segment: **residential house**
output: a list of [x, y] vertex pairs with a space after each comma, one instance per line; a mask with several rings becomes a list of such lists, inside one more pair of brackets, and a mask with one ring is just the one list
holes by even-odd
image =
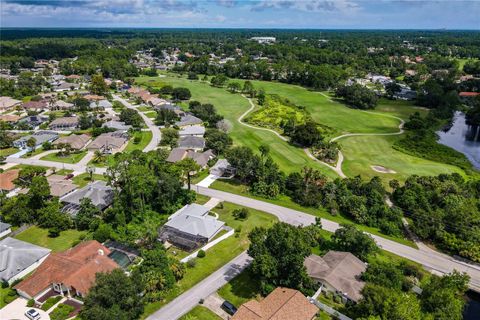
[[230, 177], [234, 175], [236, 171], [234, 167], [230, 165], [230, 163], [225, 159], [219, 159], [215, 164], [214, 166], [210, 168], [210, 174], [215, 175], [219, 177]]
[[345, 301], [358, 302], [362, 297], [361, 292], [365, 284], [360, 278], [361, 274], [366, 271], [366, 264], [349, 252], [342, 252], [330, 250], [322, 257], [313, 254], [307, 257], [304, 262], [308, 275], [316, 282], [322, 285], [322, 291], [329, 291], [339, 294]]
[[70, 148], [74, 150], [79, 150], [83, 149], [86, 145], [89, 140], [91, 139], [89, 135], [84, 134], [78, 135], [73, 134], [68, 136], [63, 136], [54, 141], [53, 144], [57, 149], [61, 144], [66, 144], [70, 145]]
[[180, 137], [187, 136], [192, 136], [203, 137], [206, 131], [204, 126], [202, 125], [191, 125], [193, 126], [188, 126], [183, 128], [179, 131], [179, 135]]
[[236, 320], [288, 320], [292, 319], [299, 320], [310, 320], [315, 319], [319, 310], [317, 306], [311, 303], [300, 291], [287, 288], [279, 287], [274, 290], [266, 297], [262, 301], [252, 300], [241, 305], [231, 319]]
[[74, 83], [64, 82], [55, 86], [53, 89], [56, 92], [61, 92], [66, 91], [79, 89], [80, 87], [81, 86], [77, 83]]
[[93, 101], [90, 103], [90, 108], [95, 108], [106, 109], [114, 107], [112, 106], [114, 105], [107, 100], [105, 99], [101, 100]]
[[6, 238], [0, 241], [0, 280], [9, 284], [11, 284], [16, 280], [24, 277], [38, 267], [47, 257], [50, 253], [50, 249], [45, 248], [26, 242], [9, 237]]
[[74, 130], [78, 127], [79, 123], [79, 118], [75, 116], [71, 116], [69, 117], [64, 117], [58, 118], [54, 120], [49, 124], [49, 128], [53, 130], [58, 130], [62, 131], [65, 130]]
[[88, 150], [94, 151], [98, 150], [105, 154], [113, 154], [120, 151], [125, 147], [128, 140], [128, 134], [118, 131], [114, 132], [104, 133], [100, 135], [87, 146]]
[[23, 117], [16, 115], [6, 114], [8, 115], [0, 115], [0, 121], [5, 121], [3, 122], [11, 123], [13, 124], [18, 122]]
[[35, 111], [41, 111], [47, 109], [48, 103], [46, 100], [42, 100], [38, 101], [29, 101], [22, 104], [22, 108], [26, 110]]
[[38, 126], [47, 121], [48, 121], [49, 118], [47, 116], [37, 115], [31, 115], [33, 116], [28, 116], [20, 120], [19, 123], [26, 123], [30, 128], [34, 128]]
[[167, 159], [168, 162], [176, 163], [186, 158], [192, 158], [203, 170], [207, 165], [209, 160], [213, 159], [215, 156], [212, 150], [208, 150], [204, 152], [196, 152], [196, 151], [183, 148], [175, 148], [171, 150], [171, 151]]
[[47, 177], [47, 181], [50, 187], [50, 194], [53, 196], [58, 197], [62, 197], [75, 190], [77, 187], [71, 180], [67, 179], [65, 179], [65, 176], [53, 174]]
[[274, 37], [270, 37], [261, 36], [257, 37], [252, 37], [249, 39], [258, 42], [260, 44], [267, 44], [276, 42], [276, 38]]
[[14, 287], [17, 291], [19, 295], [27, 299], [44, 300], [40, 298], [45, 295], [51, 296], [57, 294], [70, 297], [78, 296], [83, 297], [88, 293], [90, 289], [94, 284], [97, 273], [107, 273], [120, 267], [115, 261], [108, 257], [110, 250], [95, 240], [89, 240], [81, 243], [72, 248], [62, 252], [53, 253], [28, 277]]
[[69, 103], [62, 100], [59, 100], [54, 103], [53, 104], [50, 109], [53, 110], [70, 110], [74, 108], [74, 104], [73, 103]]
[[402, 86], [400, 90], [394, 94], [393, 93], [393, 98], [401, 100], [412, 100], [416, 99], [417, 95], [416, 91], [407, 86]]
[[11, 225], [7, 223], [0, 221], [0, 239], [11, 233]]
[[1, 173], [0, 174], [0, 191], [7, 192], [9, 192], [15, 189], [16, 187], [14, 183], [14, 181], [18, 178], [20, 170], [18, 169], [10, 169], [12, 170], [5, 171]]
[[22, 101], [14, 99], [10, 97], [6, 96], [1, 96], [0, 99], [0, 111], [3, 111], [11, 109], [22, 104]]
[[175, 125], [181, 128], [188, 126], [199, 125], [203, 124], [203, 120], [200, 119], [190, 114], [188, 114], [186, 115], [181, 117], [180, 121], [176, 122]]
[[92, 101], [96, 101], [105, 100], [105, 98], [106, 97], [97, 95], [91, 94], [87, 94], [82, 97], [84, 98], [91, 102]]
[[193, 203], [185, 206], [170, 216], [167, 222], [163, 225], [159, 231], [159, 240], [163, 242], [167, 242], [176, 246], [184, 250], [190, 251], [207, 243], [221, 231], [225, 223], [219, 220], [213, 216], [209, 215], [209, 208], [205, 207], [205, 206]]
[[191, 136], [184, 136], [179, 138], [178, 145], [180, 148], [189, 149], [200, 151], [204, 149], [205, 147], [205, 140], [203, 137]]
[[59, 199], [64, 205], [62, 211], [70, 214], [74, 216], [78, 211], [80, 207], [81, 200], [85, 198], [89, 198], [94, 206], [101, 210], [103, 210], [112, 204], [113, 202], [114, 193], [112, 188], [106, 185], [105, 181], [95, 181], [80, 189], [74, 191]]
[[460, 100], [465, 103], [467, 103], [473, 99], [480, 95], [480, 93], [476, 92], [460, 92], [459, 95]]
[[105, 122], [103, 125], [103, 127], [114, 129], [117, 131], [127, 132], [133, 126], [129, 125], [128, 125], [121, 121], [111, 120], [112, 121]]
[[47, 131], [38, 131], [34, 133], [33, 134], [22, 137], [18, 139], [13, 142], [14, 147], [20, 148], [23, 149], [27, 148], [27, 141], [32, 137], [35, 141], [35, 147], [37, 147], [41, 145], [45, 142], [52, 142], [58, 138], [58, 134], [53, 132]]
[[154, 108], [156, 111], [165, 110], [169, 110], [175, 113], [177, 116], [182, 117], [186, 115], [185, 111], [184, 111], [179, 107], [170, 103], [167, 102], [167, 103], [159, 105], [154, 106]]

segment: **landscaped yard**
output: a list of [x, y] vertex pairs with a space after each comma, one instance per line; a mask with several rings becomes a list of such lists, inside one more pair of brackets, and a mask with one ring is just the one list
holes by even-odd
[[[89, 183], [91, 182], [90, 177], [91, 176], [87, 173], [83, 173], [81, 174], [76, 176], [72, 178], [72, 182], [77, 185], [79, 186], [79, 188], [83, 187]], [[106, 179], [103, 175], [97, 174], [93, 174], [93, 179], [94, 181], [99, 180], [106, 181]]]
[[207, 308], [202, 306], [196, 306], [196, 307], [186, 314], [179, 319], [182, 320], [220, 320], [223, 318], [221, 318]]
[[261, 293], [260, 284], [255, 278], [248, 267], [241, 273], [225, 285], [218, 290], [217, 292], [221, 297], [235, 305], [238, 308], [242, 304], [250, 300], [254, 299], [261, 300]]
[[16, 299], [18, 295], [17, 296], [16, 290], [9, 288], [11, 287], [2, 288], [0, 285], [0, 309], [2, 308], [9, 303]]
[[155, 119], [157, 116], [157, 112], [155, 111], [150, 111], [148, 112], [144, 112], [144, 113], [147, 117], [151, 119]]
[[269, 227], [277, 220], [276, 217], [260, 211], [249, 209], [249, 216], [247, 220], [243, 221], [236, 220], [233, 216], [233, 211], [242, 207], [229, 203], [223, 203], [223, 208], [220, 206], [212, 210], [218, 214], [220, 220], [225, 221], [227, 225], [239, 231], [238, 236], [234, 235], [222, 241], [207, 251], [205, 257], [196, 259], [196, 265], [192, 268], [187, 268], [184, 277], [179, 281], [174, 289], [167, 294], [165, 301], [148, 304], [145, 309], [144, 316], [145, 317], [152, 313], [205, 278], [219, 268], [247, 249], [249, 244], [248, 239], [248, 234], [253, 228], [258, 226]]
[[152, 107], [148, 106], [141, 106], [137, 107], [137, 110], [143, 112], [145, 112], [154, 111]]
[[[285, 207], [303, 212], [330, 220], [340, 223], [348, 223], [353, 224], [354, 222], [346, 217], [339, 215], [334, 216], [330, 214], [323, 208], [302, 207], [302, 206], [294, 202], [287, 196], [281, 195], [276, 199], [268, 199], [252, 195], [248, 190], [248, 187], [232, 180], [216, 180], [210, 187], [210, 188], [241, 195]], [[403, 244], [413, 247], [416, 247], [412, 241], [402, 238], [384, 235], [380, 232], [378, 228], [370, 227], [364, 225], [356, 224], [359, 229], [397, 242]]]
[[45, 151], [42, 147], [40, 147], [36, 149], [21, 156], [21, 158], [29, 158], [39, 154]]
[[[136, 150], [142, 150], [148, 145], [152, 138], [152, 132], [150, 131], [138, 131], [140, 132], [135, 132], [134, 136], [131, 138], [124, 150], [124, 152], [130, 152]], [[140, 142], [136, 143], [134, 143], [135, 137], [139, 137], [141, 138]]]
[[85, 231], [80, 231], [72, 229], [61, 232], [59, 236], [54, 238], [48, 236], [48, 230], [40, 228], [36, 226], [33, 226], [15, 236], [16, 239], [24, 241], [44, 247], [48, 248], [55, 252], [62, 251], [70, 248], [78, 241], [88, 233]]
[[19, 150], [19, 149], [11, 147], [11, 148], [0, 149], [0, 156], [6, 157], [10, 155], [18, 152]]
[[59, 156], [58, 153], [52, 153], [45, 156], [41, 158], [41, 160], [52, 161], [71, 164], [78, 163], [87, 153], [86, 149], [83, 151], [77, 152], [73, 153], [73, 152], [66, 156]]

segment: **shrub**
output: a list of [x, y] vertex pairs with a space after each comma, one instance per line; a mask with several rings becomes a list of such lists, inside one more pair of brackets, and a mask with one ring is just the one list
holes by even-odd
[[199, 250], [197, 254], [197, 257], [200, 258], [204, 258], [206, 256], [206, 252], [203, 250]]
[[70, 313], [76, 309], [72, 306], [64, 304], [60, 304], [58, 307], [53, 310], [50, 314], [50, 319], [53, 320], [63, 320], [67, 319]]
[[196, 265], [196, 259], [194, 258], [189, 260], [188, 259], [187, 264], [186, 262], [188, 268], [194, 268]]
[[56, 297], [51, 297], [47, 299], [41, 307], [42, 310], [47, 311], [49, 309], [59, 301], [62, 299], [62, 296], [54, 296]]
[[248, 209], [244, 208], [240, 208], [242, 209], [235, 209], [233, 212], [233, 216], [238, 220], [246, 220], [248, 217], [249, 213]]
[[133, 143], [135, 144], [139, 144], [141, 142], [142, 138], [140, 135], [136, 135], [134, 138]]
[[35, 300], [34, 299], [30, 299], [29, 301], [28, 299], [27, 306], [28, 307], [33, 307], [35, 303]]
[[2, 287], [3, 289], [8, 287], [9, 285], [7, 281], [2, 281], [1, 285], [1, 289]]

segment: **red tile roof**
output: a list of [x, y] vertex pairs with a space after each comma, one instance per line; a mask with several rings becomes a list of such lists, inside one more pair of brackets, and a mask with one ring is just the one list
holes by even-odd
[[476, 92], [461, 92], [460, 91], [459, 96], [464, 97], [474, 97], [480, 95], [480, 93]]
[[255, 300], [249, 301], [240, 306], [238, 310], [232, 318], [232, 320], [293, 320], [310, 320], [314, 318], [318, 311], [318, 309], [315, 305], [310, 303], [302, 293], [293, 289], [279, 287], [269, 294], [266, 298], [259, 302]]
[[21, 170], [14, 169], [12, 170], [6, 171], [2, 173], [0, 173], [0, 190], [11, 191], [11, 190], [15, 189], [15, 185], [13, 181], [18, 178], [19, 172]]
[[108, 257], [111, 251], [95, 240], [83, 242], [72, 248], [66, 251], [57, 253], [52, 253], [36, 270], [32, 275], [15, 286], [14, 288], [26, 293], [33, 298], [54, 283], [62, 283], [68, 287], [73, 288], [77, 291], [86, 294], [93, 285], [95, 281], [96, 273], [103, 272], [109, 272], [119, 267], [117, 263]]

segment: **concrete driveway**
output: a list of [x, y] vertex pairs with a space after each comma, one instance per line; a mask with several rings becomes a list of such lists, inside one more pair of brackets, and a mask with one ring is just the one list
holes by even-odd
[[[18, 298], [13, 301], [2, 309], [0, 309], [0, 320], [28, 320], [28, 318], [24, 315], [27, 310], [32, 309], [29, 307], [27, 307], [27, 300], [23, 298]], [[49, 315], [44, 311], [37, 308], [33, 308], [38, 311], [41, 317], [40, 320], [50, 320]]]

